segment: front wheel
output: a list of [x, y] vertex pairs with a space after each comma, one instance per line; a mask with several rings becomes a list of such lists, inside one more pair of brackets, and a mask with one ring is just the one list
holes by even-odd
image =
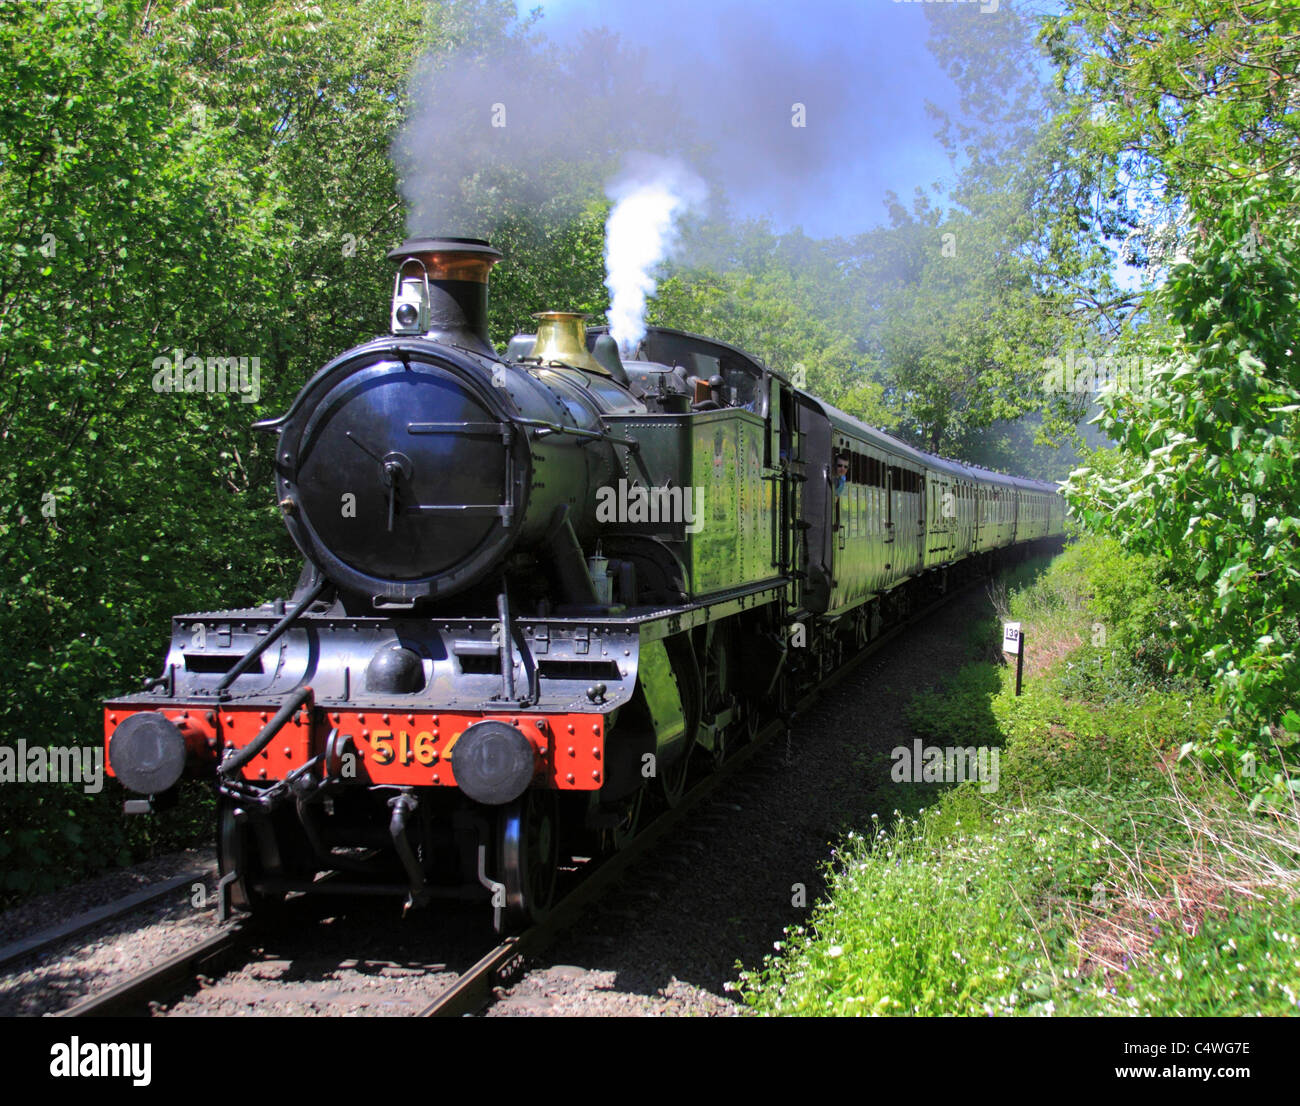
[[543, 921], [549, 913], [553, 901], [560, 856], [559, 849], [560, 840], [557, 795], [551, 791], [531, 789], [506, 806], [499, 816], [498, 832], [505, 901], [499, 928], [503, 931], [510, 931]]

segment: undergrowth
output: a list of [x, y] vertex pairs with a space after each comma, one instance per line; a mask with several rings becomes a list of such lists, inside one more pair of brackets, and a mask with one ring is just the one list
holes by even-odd
[[[953, 786], [915, 817], [879, 815], [846, 835], [827, 874], [828, 894], [806, 925], [794, 927], [761, 966], [741, 973], [736, 987], [754, 1011], [768, 1014], [1149, 1015], [1186, 1016], [1298, 1013], [1300, 981], [1300, 815], [1293, 803], [1254, 810], [1235, 778], [1178, 755], [1213, 732], [1220, 719], [1209, 689], [1165, 675], [1158, 625], [1174, 605], [1145, 566], [1108, 543], [1089, 541], [1070, 548], [1044, 572], [1031, 566], [992, 592], [992, 612], [971, 637], [971, 662], [937, 690], [917, 695], [906, 710], [910, 728], [929, 745], [996, 748], [1000, 760], [996, 792], [976, 781]], [[1000, 617], [1023, 621], [1028, 644], [1025, 694], [1014, 696], [1014, 672], [999, 657]]]

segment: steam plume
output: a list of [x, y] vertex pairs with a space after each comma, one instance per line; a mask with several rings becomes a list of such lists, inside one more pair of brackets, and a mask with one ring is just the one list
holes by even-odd
[[679, 216], [702, 205], [708, 196], [706, 184], [679, 160], [643, 155], [629, 157], [621, 174], [608, 186], [607, 196], [615, 202], [607, 221], [605, 254], [607, 286], [613, 299], [608, 313], [612, 335], [624, 351], [632, 351], [645, 335], [645, 315], [647, 299], [656, 289], [655, 269], [668, 255], [677, 241]]

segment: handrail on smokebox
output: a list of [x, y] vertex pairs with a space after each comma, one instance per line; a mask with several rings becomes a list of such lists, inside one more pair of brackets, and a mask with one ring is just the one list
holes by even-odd
[[261, 655], [275, 641], [317, 600], [327, 585], [327, 580], [323, 575], [317, 583], [297, 605], [287, 614], [238, 661], [225, 675], [214, 690], [218, 698], [225, 698], [229, 687], [237, 677], [245, 672]]

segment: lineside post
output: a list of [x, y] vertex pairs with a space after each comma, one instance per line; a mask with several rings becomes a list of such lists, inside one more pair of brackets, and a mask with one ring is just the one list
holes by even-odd
[[1004, 626], [1003, 653], [1013, 653], [1016, 657], [1016, 676], [1015, 695], [1020, 696], [1022, 690], [1025, 641], [1021, 622], [1005, 622]]

